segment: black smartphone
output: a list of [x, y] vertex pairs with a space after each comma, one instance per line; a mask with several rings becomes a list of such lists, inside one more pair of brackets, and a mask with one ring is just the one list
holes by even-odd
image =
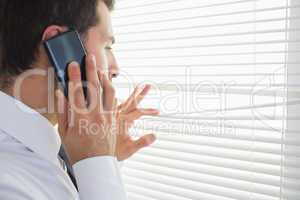
[[81, 77], [83, 84], [83, 89], [85, 97], [86, 99], [87, 95], [87, 89], [85, 84], [86, 82], [86, 72], [85, 65], [86, 51], [80, 38], [80, 36], [76, 30], [70, 30], [72, 31], [65, 32], [50, 39], [44, 42], [44, 46], [51, 62], [55, 69], [55, 73], [57, 78], [61, 85], [65, 95], [68, 99], [68, 84], [69, 80], [68, 75], [68, 66], [73, 60], [80, 64], [81, 72]]

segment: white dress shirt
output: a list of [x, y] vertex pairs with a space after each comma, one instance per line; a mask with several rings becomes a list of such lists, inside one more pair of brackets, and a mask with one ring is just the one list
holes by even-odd
[[59, 159], [58, 154], [61, 144], [60, 138], [56, 130], [48, 120], [38, 113], [25, 105], [0, 91], [0, 200], [125, 200], [126, 196], [122, 182], [117, 162], [115, 158], [108, 156], [100, 157], [96, 157], [80, 161], [73, 166], [74, 171], [78, 186], [79, 191], [78, 193], [68, 175], [63, 168]]

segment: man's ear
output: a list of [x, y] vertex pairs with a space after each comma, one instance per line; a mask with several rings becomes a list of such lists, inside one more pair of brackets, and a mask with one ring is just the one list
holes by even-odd
[[55, 37], [55, 36], [67, 31], [68, 29], [68, 28], [60, 26], [54, 25], [50, 25], [52, 26], [48, 26], [43, 33], [42, 40], [43, 41], [45, 41], [51, 38]]

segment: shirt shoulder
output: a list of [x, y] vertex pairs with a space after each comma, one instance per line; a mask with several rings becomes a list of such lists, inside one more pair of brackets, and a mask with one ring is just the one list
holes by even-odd
[[[0, 199], [59, 199], [62, 197], [69, 197], [73, 196], [76, 197], [77, 193], [69, 182], [67, 175], [62, 168], [44, 159], [21, 143], [20, 142], [4, 132], [0, 130]], [[18, 198], [11, 198], [15, 195], [19, 195]], [[11, 196], [5, 196], [7, 195], [13, 195]]]

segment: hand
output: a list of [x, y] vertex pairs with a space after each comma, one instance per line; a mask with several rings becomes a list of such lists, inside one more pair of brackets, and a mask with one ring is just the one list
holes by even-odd
[[117, 119], [118, 129], [117, 139], [116, 154], [119, 161], [123, 161], [131, 156], [139, 150], [150, 145], [154, 142], [156, 138], [154, 134], [149, 134], [139, 138], [138, 140], [134, 140], [130, 137], [129, 132], [130, 127], [133, 125], [134, 121], [138, 119], [143, 116], [154, 116], [159, 114], [159, 111], [155, 109], [142, 109], [136, 108], [139, 104], [144, 98], [148, 93], [152, 87], [150, 85], [146, 85], [141, 92], [139, 87], [134, 90], [133, 94], [123, 103], [119, 106], [118, 106], [116, 118]]
[[86, 67], [88, 95], [86, 102], [82, 88], [81, 73], [80, 68], [78, 64], [74, 62], [68, 66], [69, 82], [69, 92], [68, 101], [59, 89], [56, 93], [57, 97], [58, 121], [58, 129], [72, 165], [81, 160], [92, 157], [101, 156], [114, 155], [116, 139], [116, 135], [112, 132], [112, 122], [113, 116], [112, 112], [115, 98], [115, 92], [110, 82], [104, 73], [97, 70], [95, 58], [93, 55], [88, 55], [86, 59]]

